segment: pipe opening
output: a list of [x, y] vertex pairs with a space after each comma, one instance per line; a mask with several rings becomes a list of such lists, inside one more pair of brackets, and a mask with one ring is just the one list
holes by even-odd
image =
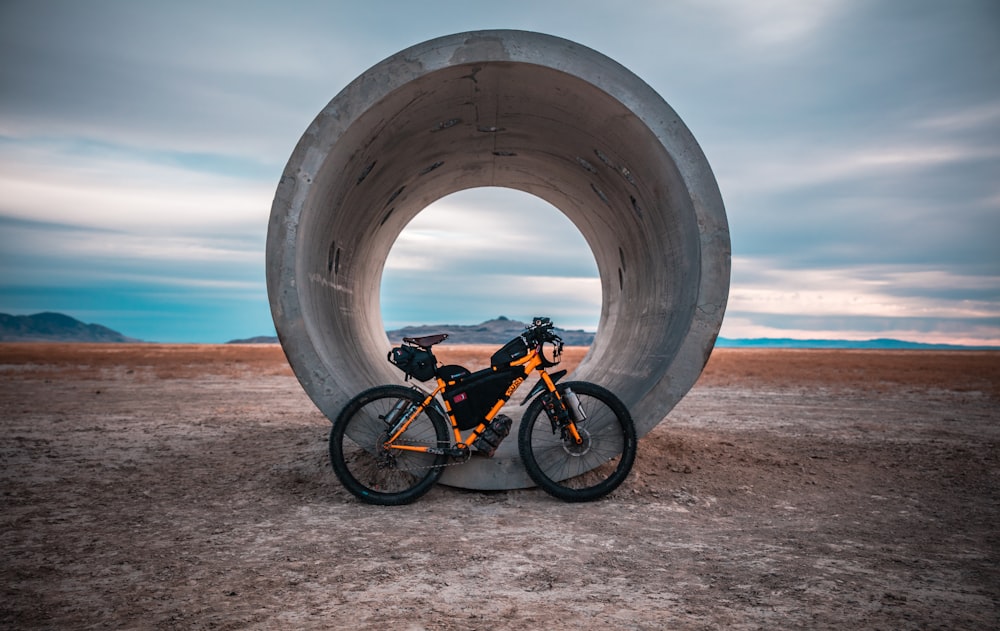
[[387, 330], [409, 325], [438, 324], [476, 324], [502, 315], [525, 321], [536, 315], [549, 316], [559, 328], [595, 331], [601, 315], [602, 293], [598, 268], [589, 244], [564, 213], [536, 196], [506, 188], [484, 187], [452, 193], [421, 210], [396, 238], [387, 257], [380, 287], [381, 315]]

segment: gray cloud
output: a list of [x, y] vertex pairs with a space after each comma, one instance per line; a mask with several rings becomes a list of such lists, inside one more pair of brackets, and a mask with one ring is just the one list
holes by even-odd
[[[156, 252], [176, 251], [172, 258], [131, 259], [128, 265], [155, 279], [199, 279], [207, 266], [184, 258], [182, 252], [248, 252], [262, 243], [266, 211], [283, 164], [311, 118], [350, 80], [381, 59], [411, 44], [447, 33], [484, 28], [525, 28], [567, 37], [609, 55], [646, 80], [677, 110], [703, 146], [720, 182], [731, 224], [735, 254], [732, 324], [775, 332], [792, 327], [798, 333], [846, 327], [921, 332], [913, 316], [849, 315], [832, 306], [826, 314], [765, 313], [758, 308], [765, 295], [792, 308], [819, 308], [787, 298], [817, 277], [846, 302], [853, 290], [871, 305], [886, 297], [912, 307], [971, 301], [1000, 314], [1000, 254], [993, 243], [1000, 226], [1000, 5], [988, 0], [944, 3], [927, 0], [746, 3], [726, 0], [631, 3], [509, 2], [502, 7], [455, 2], [352, 4], [317, 2], [140, 3], [66, 0], [41, 3], [16, 1], [0, 4], [0, 169], [24, 196], [5, 195], [0, 217], [6, 217], [1, 285], [9, 287], [20, 265], [55, 280], [67, 268], [81, 269], [81, 250], [32, 257], [11, 242], [14, 229], [24, 242], [73, 243], [67, 227], [101, 231], [101, 240], [126, 253], [142, 240], [142, 229], [124, 226], [140, 213], [158, 220]], [[578, 243], [520, 241], [486, 251], [450, 248], [436, 256], [443, 269], [470, 271], [462, 282], [488, 272], [476, 263], [501, 257], [509, 245], [511, 278], [533, 273], [519, 249], [550, 248], [552, 275], [572, 280], [591, 273]], [[219, 264], [209, 276], [238, 283], [255, 276], [239, 254], [232, 264]], [[86, 199], [78, 220], [42, 204], [50, 199]], [[967, 320], [975, 335], [1000, 341], [1000, 332], [991, 316]], [[963, 320], [941, 318], [939, 331], [953, 331]], [[466, 297], [449, 307], [457, 316], [465, 304], [484, 299]], [[261, 283], [255, 309], [267, 314]], [[14, 305], [0, 293], [0, 312]], [[123, 195], [147, 189], [150, 199]], [[111, 273], [115, 258], [102, 259]]]

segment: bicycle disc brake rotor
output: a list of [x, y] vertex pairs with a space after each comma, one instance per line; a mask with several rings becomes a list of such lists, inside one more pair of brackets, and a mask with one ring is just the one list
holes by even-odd
[[578, 444], [567, 431], [563, 440], [562, 445], [565, 452], [570, 455], [576, 457], [580, 457], [587, 454], [590, 450], [592, 445], [591, 436], [589, 432], [585, 428], [576, 427], [582, 441]]

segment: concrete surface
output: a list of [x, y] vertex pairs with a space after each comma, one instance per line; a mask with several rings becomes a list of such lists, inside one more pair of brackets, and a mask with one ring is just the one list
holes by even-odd
[[[324, 414], [333, 419], [349, 397], [374, 384], [400, 382], [402, 375], [384, 360], [388, 348], [378, 300], [382, 271], [392, 245], [409, 220], [435, 200], [463, 189], [486, 186], [507, 187], [539, 196], [572, 219], [593, 250], [602, 282], [603, 304], [596, 338], [590, 353], [571, 378], [595, 381], [617, 393], [631, 409], [641, 436], [653, 429], [695, 383], [712, 349], [722, 321], [729, 290], [730, 240], [723, 202], [710, 166], [692, 134], [665, 101], [642, 80], [606, 56], [570, 41], [538, 33], [500, 30], [456, 34], [417, 44], [373, 66], [347, 86], [317, 116], [298, 143], [284, 171], [273, 204], [267, 240], [267, 284], [273, 316], [282, 346], [303, 388]], [[519, 488], [530, 484], [516, 456], [516, 440], [507, 439], [495, 458], [449, 469], [442, 482], [477, 489]]]

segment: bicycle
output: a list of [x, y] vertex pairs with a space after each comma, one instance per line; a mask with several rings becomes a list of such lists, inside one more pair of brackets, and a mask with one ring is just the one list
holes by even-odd
[[[518, 434], [518, 452], [531, 480], [551, 495], [569, 502], [593, 501], [611, 492], [626, 479], [634, 463], [637, 447], [636, 427], [625, 405], [611, 391], [590, 382], [578, 381], [556, 384], [568, 371], [547, 372], [560, 361], [563, 345], [549, 318], [535, 318], [522, 334], [508, 342], [492, 355], [489, 367], [474, 373], [459, 365], [439, 366], [431, 348], [449, 337], [443, 334], [403, 339], [403, 344], [390, 350], [388, 360], [404, 372], [407, 380], [436, 381], [432, 391], [413, 385], [382, 385], [363, 391], [348, 402], [333, 423], [329, 443], [333, 471], [347, 490], [366, 503], [395, 506], [416, 501], [436, 483], [446, 466], [465, 463], [474, 455], [491, 458], [502, 440], [509, 435], [513, 421], [499, 412], [533, 372], [541, 377], [522, 402], [532, 401], [522, 418]], [[551, 345], [551, 358], [544, 353]]]

